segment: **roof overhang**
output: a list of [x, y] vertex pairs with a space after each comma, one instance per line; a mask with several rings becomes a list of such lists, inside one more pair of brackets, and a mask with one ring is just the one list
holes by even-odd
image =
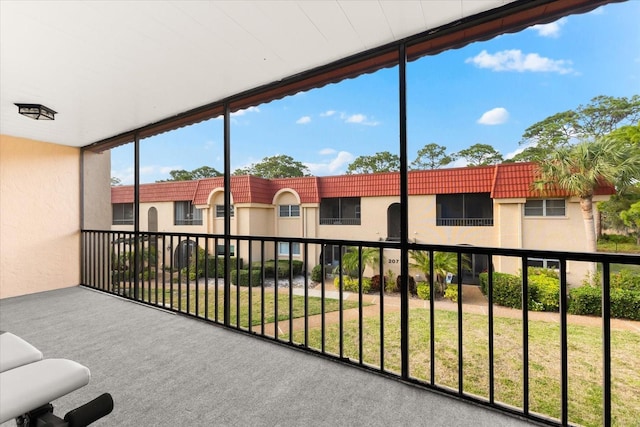
[[[397, 64], [401, 44], [409, 60], [523, 28], [594, 8], [612, 1], [576, 0], [522, 0], [308, 1], [144, 1], [112, 2], [23, 1], [3, 0], [0, 5], [0, 133], [77, 147], [98, 143], [103, 148], [131, 141], [135, 134], [144, 137], [220, 115], [226, 106], [236, 110], [325, 84]], [[35, 121], [19, 114], [14, 103], [42, 104], [59, 112], [53, 121]]]

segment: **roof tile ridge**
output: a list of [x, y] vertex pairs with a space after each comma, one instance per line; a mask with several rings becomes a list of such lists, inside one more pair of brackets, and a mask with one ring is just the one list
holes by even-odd
[[498, 178], [499, 168], [502, 164], [496, 164], [494, 169], [492, 185], [491, 187], [490, 198], [494, 198]]
[[196, 184], [194, 190], [191, 200], [192, 203], [195, 202], [196, 197], [199, 187], [200, 182], [201, 180], [199, 178], [197, 181], [196, 179]]

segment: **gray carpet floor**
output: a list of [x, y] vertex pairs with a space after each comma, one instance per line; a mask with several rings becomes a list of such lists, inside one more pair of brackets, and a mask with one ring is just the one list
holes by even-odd
[[[507, 426], [532, 425], [521, 420], [319, 357], [182, 316], [169, 313], [84, 288], [77, 287], [0, 300], [0, 329], [16, 334], [41, 350], [47, 358], [69, 358], [89, 367], [92, 377], [89, 385], [55, 401], [56, 413], [60, 416], [104, 392], [111, 392], [116, 403], [113, 413], [94, 424], [104, 426], [472, 426]], [[16, 425], [12, 420], [2, 426]]]

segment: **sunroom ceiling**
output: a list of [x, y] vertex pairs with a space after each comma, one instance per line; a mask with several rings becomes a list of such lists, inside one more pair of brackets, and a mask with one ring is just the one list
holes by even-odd
[[[73, 146], [83, 146], [144, 126], [257, 87], [284, 79], [317, 67], [481, 13], [494, 10], [513, 2], [509, 0], [390, 0], [368, 1], [340, 0], [238, 1], [21, 1], [1, 0], [0, 5], [0, 133]], [[55, 121], [37, 121], [18, 115], [15, 103], [40, 103], [58, 112]], [[585, 4], [580, 0], [560, 0], [565, 3]]]

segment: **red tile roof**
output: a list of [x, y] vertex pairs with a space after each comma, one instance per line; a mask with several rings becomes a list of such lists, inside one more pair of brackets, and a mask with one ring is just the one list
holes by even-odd
[[[315, 177], [280, 178], [271, 180], [250, 176], [231, 176], [231, 191], [234, 203], [258, 203], [271, 204], [276, 193], [283, 189], [291, 189], [298, 194], [302, 203], [319, 203], [321, 198], [395, 196], [400, 194], [400, 173], [368, 174]], [[415, 171], [409, 171], [408, 191], [410, 195], [424, 195], [470, 193], [490, 193], [492, 198], [522, 198], [543, 197], [541, 193], [532, 189], [535, 175], [535, 165], [531, 163], [506, 163], [501, 165]], [[225, 187], [222, 176], [194, 181], [179, 181], [140, 185], [140, 202], [191, 201], [198, 205], [207, 204], [209, 196], [214, 189]], [[111, 189], [113, 203], [133, 203], [133, 186], [118, 186]], [[569, 193], [558, 189], [553, 189], [544, 194], [545, 197], [566, 197]], [[597, 189], [596, 194], [615, 194], [612, 186], [604, 185]]]

